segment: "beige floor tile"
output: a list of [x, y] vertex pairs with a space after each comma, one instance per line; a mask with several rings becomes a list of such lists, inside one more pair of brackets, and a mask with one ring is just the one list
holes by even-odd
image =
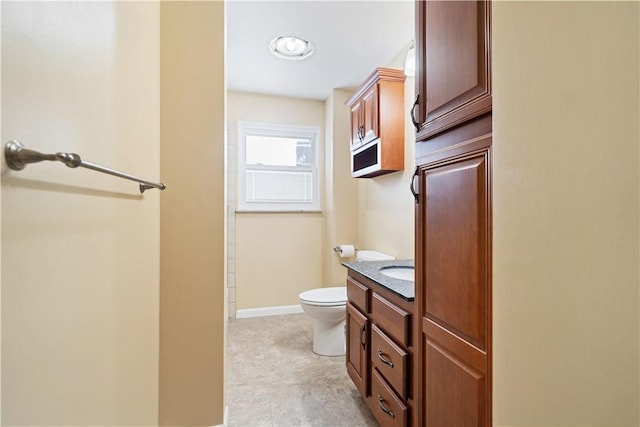
[[250, 427], [273, 426], [271, 414], [271, 408], [269, 392], [250, 386], [235, 386], [227, 389], [227, 402], [229, 409], [227, 427]]
[[330, 387], [318, 385], [311, 387], [304, 385], [274, 389], [270, 394], [272, 405], [272, 417], [274, 425], [283, 427], [298, 426], [340, 427], [349, 426], [335, 396]]
[[337, 383], [330, 385], [336, 397], [345, 419], [347, 425], [351, 427], [376, 427], [378, 425], [373, 415], [367, 406], [366, 403], [350, 379], [342, 383]]
[[227, 381], [226, 389], [229, 412], [228, 425], [234, 427], [267, 426], [279, 427], [306, 426], [337, 427], [377, 426], [375, 420], [346, 372], [344, 356], [336, 357], [323, 357], [312, 353], [312, 320], [305, 314], [288, 315], [229, 320], [226, 374]]

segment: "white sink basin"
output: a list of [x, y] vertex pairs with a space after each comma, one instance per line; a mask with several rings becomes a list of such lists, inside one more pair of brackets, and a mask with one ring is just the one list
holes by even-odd
[[414, 281], [414, 267], [406, 266], [391, 266], [385, 267], [380, 268], [380, 272], [385, 275], [392, 278], [409, 281]]

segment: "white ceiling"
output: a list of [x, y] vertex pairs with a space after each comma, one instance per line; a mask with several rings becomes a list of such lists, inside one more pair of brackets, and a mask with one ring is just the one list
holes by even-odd
[[[320, 100], [326, 99], [333, 88], [356, 88], [377, 66], [385, 66], [401, 52], [405, 52], [414, 36], [414, 0], [374, 1], [305, 1], [295, 0], [283, 1], [263, 0], [259, 1], [227, 0], [227, 43], [226, 62], [227, 86], [229, 90], [260, 93]], [[288, 61], [276, 58], [268, 50], [269, 41], [280, 35], [296, 35], [311, 41], [315, 48], [314, 55], [302, 61]]]

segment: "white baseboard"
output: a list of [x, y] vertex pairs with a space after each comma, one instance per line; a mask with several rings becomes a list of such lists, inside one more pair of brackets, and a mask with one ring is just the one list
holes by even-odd
[[302, 305], [291, 305], [287, 306], [266, 307], [262, 308], [248, 309], [236, 310], [236, 318], [245, 318], [258, 317], [278, 315], [299, 313], [303, 313]]

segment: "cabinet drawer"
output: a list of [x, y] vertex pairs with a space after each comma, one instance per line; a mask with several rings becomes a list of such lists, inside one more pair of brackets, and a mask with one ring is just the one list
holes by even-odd
[[407, 399], [407, 389], [406, 384], [408, 361], [408, 353], [399, 347], [378, 328], [374, 324], [371, 327], [371, 356], [372, 366], [376, 368], [400, 397]]
[[349, 302], [366, 314], [370, 312], [369, 303], [369, 294], [370, 290], [365, 286], [351, 278], [352, 277], [347, 277], [347, 295]]
[[407, 312], [388, 301], [383, 297], [374, 293], [372, 299], [372, 308], [373, 318], [378, 327], [397, 342], [407, 347], [410, 346], [410, 333], [409, 329], [410, 321], [410, 313]]
[[371, 399], [373, 400], [371, 406], [373, 414], [381, 427], [405, 427], [407, 423], [407, 408], [379, 374], [376, 369], [373, 369], [372, 388], [372, 394]]

